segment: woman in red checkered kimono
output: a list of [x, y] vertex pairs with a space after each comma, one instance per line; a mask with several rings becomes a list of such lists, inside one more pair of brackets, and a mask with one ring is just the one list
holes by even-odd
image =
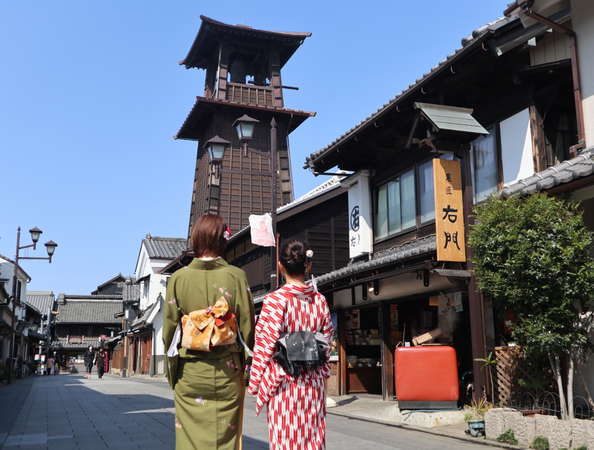
[[323, 366], [304, 370], [296, 377], [289, 375], [272, 357], [276, 349], [276, 344], [281, 334], [302, 331], [321, 332], [326, 340], [330, 342], [333, 330], [329, 309], [325, 298], [305, 282], [305, 274], [310, 264], [309, 260], [313, 253], [300, 242], [294, 241], [284, 245], [279, 256], [279, 268], [287, 281], [285, 285], [265, 298], [256, 328], [255, 345], [248, 392], [256, 397], [256, 414], [266, 405], [269, 434], [269, 445], [272, 450], [295, 450], [299, 449], [316, 450], [325, 448], [326, 413], [325, 396], [325, 381], [330, 372], [327, 361]]

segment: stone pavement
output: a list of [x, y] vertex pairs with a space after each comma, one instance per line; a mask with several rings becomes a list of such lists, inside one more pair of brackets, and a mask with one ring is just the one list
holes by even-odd
[[[29, 449], [34, 450], [51, 449], [70, 450], [125, 449], [166, 450], [174, 448], [174, 410], [171, 391], [164, 379], [122, 378], [105, 376], [103, 380], [98, 380], [95, 374], [89, 379], [82, 375], [60, 375], [53, 377], [31, 377], [7, 386], [0, 386], [0, 448], [6, 450]], [[484, 445], [477, 444], [345, 417], [328, 415], [327, 450], [364, 449], [384, 450], [393, 449], [433, 449], [438, 450], [485, 449]], [[244, 419], [244, 450], [264, 450], [268, 448], [265, 414], [255, 416], [253, 398], [247, 398]]]

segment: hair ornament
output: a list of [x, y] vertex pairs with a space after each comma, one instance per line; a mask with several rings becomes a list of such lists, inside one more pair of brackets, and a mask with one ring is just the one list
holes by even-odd
[[225, 230], [223, 234], [223, 238], [226, 240], [228, 240], [231, 238], [232, 234], [231, 228], [229, 226], [225, 225]]

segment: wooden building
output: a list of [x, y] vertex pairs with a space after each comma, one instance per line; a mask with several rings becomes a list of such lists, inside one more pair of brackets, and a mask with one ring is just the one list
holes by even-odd
[[[318, 277], [318, 288], [332, 300], [339, 322], [339, 393], [368, 392], [382, 394], [385, 400], [396, 398], [394, 352], [398, 345], [412, 345], [414, 337], [438, 328], [441, 334], [433, 341], [451, 345], [457, 350], [459, 374], [469, 371], [474, 375], [475, 395], [481, 395], [485, 384], [485, 373], [476, 358], [482, 358], [496, 343], [492, 304], [478, 292], [472, 270], [471, 253], [462, 236], [472, 223], [471, 212], [474, 204], [501, 190], [538, 176], [546, 169], [573, 157], [582, 149], [580, 116], [577, 112], [573, 92], [571, 55], [565, 51], [548, 51], [566, 38], [546, 23], [534, 22], [525, 27], [518, 17], [505, 17], [476, 30], [462, 41], [463, 46], [381, 108], [328, 145], [307, 157], [306, 166], [320, 175], [337, 167], [355, 172], [342, 183], [349, 188], [350, 252], [351, 264]], [[461, 179], [453, 191], [460, 194], [461, 206], [435, 209], [441, 190], [434, 185], [435, 161], [439, 167], [458, 166]], [[549, 12], [551, 21], [568, 22], [569, 12], [560, 1], [556, 9]], [[460, 228], [455, 240], [435, 227], [458, 220]], [[459, 259], [440, 256], [444, 248], [459, 246]]]
[[[281, 71], [291, 56], [310, 34], [265, 31], [238, 25], [228, 25], [201, 15], [202, 24], [188, 54], [180, 64], [188, 68], [197, 68], [206, 70], [204, 93], [198, 98], [175, 138], [197, 141], [197, 153], [189, 225], [199, 216], [208, 212], [219, 213], [235, 232], [247, 225], [249, 214], [260, 214], [272, 210], [271, 155], [271, 122], [274, 117], [277, 124], [277, 162], [278, 172], [277, 193], [278, 205], [289, 203], [293, 198], [288, 135], [313, 113], [289, 109], [284, 104]], [[256, 120], [253, 138], [248, 142], [241, 143], [234, 127], [236, 120], [245, 115]], [[215, 138], [226, 145], [222, 162], [211, 160], [207, 151], [208, 141]]]
[[62, 363], [68, 363], [72, 358], [77, 364], [82, 364], [85, 351], [90, 345], [96, 348], [103, 346], [105, 341], [121, 331], [121, 320], [115, 316], [123, 311], [122, 295], [77, 295], [59, 294], [57, 301], [57, 315], [55, 319], [55, 328], [54, 337], [50, 349], [56, 353], [58, 358]]
[[[348, 263], [348, 226], [346, 189], [340, 185], [340, 177], [334, 177], [301, 197], [277, 210], [277, 232], [282, 242], [292, 240], [300, 240], [308, 244], [314, 251], [312, 274], [317, 276], [339, 268]], [[251, 243], [250, 227], [246, 227], [231, 237], [227, 248], [225, 258], [230, 263], [241, 268], [246, 272], [252, 293], [257, 304], [261, 302], [263, 295], [270, 291], [276, 275], [276, 267], [270, 263], [272, 253], [269, 247], [260, 247]]]

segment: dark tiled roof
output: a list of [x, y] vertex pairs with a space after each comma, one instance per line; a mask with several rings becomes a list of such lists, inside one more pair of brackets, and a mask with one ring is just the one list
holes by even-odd
[[387, 265], [392, 264], [411, 258], [436, 251], [436, 246], [435, 235], [430, 235], [403, 244], [374, 254], [372, 260], [354, 263], [320, 276], [315, 279], [319, 287], [320, 286], [351, 275], [376, 269]]
[[124, 284], [123, 289], [122, 296], [124, 301], [135, 301], [140, 299], [140, 286], [137, 284]]
[[54, 293], [50, 291], [27, 291], [27, 296], [26, 303], [34, 309], [41, 314], [47, 314], [49, 309], [53, 307], [55, 299]]
[[187, 247], [187, 240], [182, 238], [177, 238], [155, 237], [149, 236], [142, 241], [148, 251], [149, 258], [164, 259], [174, 259], [182, 253]]
[[420, 78], [416, 80], [387, 103], [329, 144], [323, 148], [309, 155], [306, 159], [305, 168], [313, 168], [316, 160], [333, 150], [336, 146], [340, 145], [364, 128], [371, 125], [386, 113], [431, 79], [443, 71], [448, 69], [453, 62], [466, 54], [472, 49], [483, 43], [487, 37], [506, 25], [517, 20], [516, 18], [502, 17], [473, 31], [472, 35], [462, 39], [462, 47], [456, 50], [439, 62]]
[[117, 324], [121, 323], [121, 319], [115, 318], [115, 314], [123, 312], [123, 304], [121, 296], [63, 296], [61, 305], [59, 302], [58, 311], [59, 313], [56, 318], [57, 324], [72, 323], [112, 323]]
[[563, 162], [510, 185], [506, 187], [501, 191], [500, 195], [505, 198], [515, 195], [526, 195], [545, 190], [594, 174], [594, 147], [583, 151], [579, 156]]
[[216, 36], [219, 33], [227, 33], [244, 41], [251, 39], [257, 39], [268, 43], [277, 41], [280, 49], [279, 55], [281, 59], [281, 68], [295, 51], [307, 37], [311, 36], [311, 33], [305, 32], [281, 32], [256, 29], [246, 25], [232, 25], [221, 22], [205, 16], [201, 14], [200, 18], [202, 23], [198, 33], [187, 56], [178, 64], [185, 65], [186, 68], [197, 67], [205, 68], [206, 56], [211, 52], [214, 45], [222, 39]]

